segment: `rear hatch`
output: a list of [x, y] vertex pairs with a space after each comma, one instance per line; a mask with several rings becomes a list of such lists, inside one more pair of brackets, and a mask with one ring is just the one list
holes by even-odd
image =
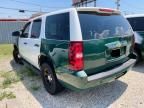
[[111, 13], [102, 13], [91, 11], [79, 11], [78, 14], [80, 22], [83, 39], [84, 51], [84, 69], [88, 75], [90, 75], [102, 72], [108, 70], [109, 70], [127, 61], [130, 50], [130, 49], [132, 42], [132, 37], [133, 33], [131, 28], [129, 24], [125, 18], [119, 14], [117, 13], [113, 13], [109, 11]]

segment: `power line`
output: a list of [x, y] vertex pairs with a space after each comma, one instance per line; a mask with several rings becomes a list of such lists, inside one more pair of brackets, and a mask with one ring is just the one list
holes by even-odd
[[42, 5], [30, 2], [26, 2], [15, 0], [10, 0], [8, 1], [12, 1], [23, 4], [36, 6], [38, 7], [51, 8], [67, 8], [65, 7], [51, 7], [44, 5]]
[[12, 10], [17, 10], [15, 11], [23, 10], [29, 12], [38, 12], [40, 11], [32, 10], [22, 9], [12, 8], [4, 7], [0, 6], [1, 9], [5, 9]]
[[20, 1], [14, 0], [10, 0], [8, 1], [12, 1], [24, 4], [32, 5], [36, 6], [40, 6], [41, 5], [33, 3]]
[[39, 12], [42, 12], [42, 9], [58, 9], [61, 8], [59, 9], [65, 8], [67, 7], [51, 7], [44, 5], [42, 5], [30, 2], [25, 2], [17, 0], [7, 0], [10, 1], [16, 2], [21, 4], [30, 5], [34, 6], [39, 7]]

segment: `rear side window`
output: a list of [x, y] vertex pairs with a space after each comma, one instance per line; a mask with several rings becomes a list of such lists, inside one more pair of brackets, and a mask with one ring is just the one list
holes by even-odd
[[62, 40], [69, 40], [70, 38], [70, 29], [69, 25], [70, 27], [69, 22], [69, 13], [63, 13], [65, 14], [60, 14], [49, 16], [46, 18], [46, 22], [45, 35], [47, 39], [51, 39]]
[[121, 36], [132, 35], [132, 30], [127, 20], [122, 16], [118, 14], [111, 15], [109, 14], [99, 14], [95, 12], [79, 12], [79, 17], [81, 28], [82, 33], [83, 37], [84, 40], [91, 39], [99, 39], [112, 37]]
[[132, 27], [134, 31], [144, 31], [144, 17], [137, 17], [135, 18], [128, 18], [128, 20]]
[[41, 30], [41, 21], [42, 23], [41, 19], [36, 19], [38, 20], [34, 20], [32, 25], [31, 34], [31, 38], [39, 38]]

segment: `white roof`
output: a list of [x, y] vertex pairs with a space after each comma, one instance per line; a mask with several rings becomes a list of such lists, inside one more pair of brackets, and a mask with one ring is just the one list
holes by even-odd
[[144, 14], [133, 14], [131, 15], [126, 15], [125, 18], [131, 18], [140, 17], [144, 17]]
[[115, 12], [121, 12], [118, 10], [110, 8], [98, 7], [76, 7], [76, 10], [79, 11], [98, 11], [100, 9], [104, 9], [113, 10]]
[[[115, 13], [118, 13], [119, 15], [120, 11], [118, 10], [109, 8], [97, 7], [75, 7], [77, 8], [72, 8], [64, 9], [52, 12], [47, 13], [43, 15], [33, 18], [32, 19], [32, 20], [35, 19], [39, 18], [43, 16], [52, 15], [56, 14], [61, 13], [69, 12], [74, 10], [81, 11], [99, 11], [99, 9], [101, 9], [112, 10], [114, 14]], [[108, 12], [102, 12], [105, 13], [110, 13]]]

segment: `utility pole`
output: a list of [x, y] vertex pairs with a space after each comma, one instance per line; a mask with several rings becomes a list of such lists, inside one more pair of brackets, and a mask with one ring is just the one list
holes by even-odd
[[120, 0], [116, 0], [117, 10], [121, 9], [120, 8]]
[[94, 7], [96, 7], [96, 0], [94, 0]]

